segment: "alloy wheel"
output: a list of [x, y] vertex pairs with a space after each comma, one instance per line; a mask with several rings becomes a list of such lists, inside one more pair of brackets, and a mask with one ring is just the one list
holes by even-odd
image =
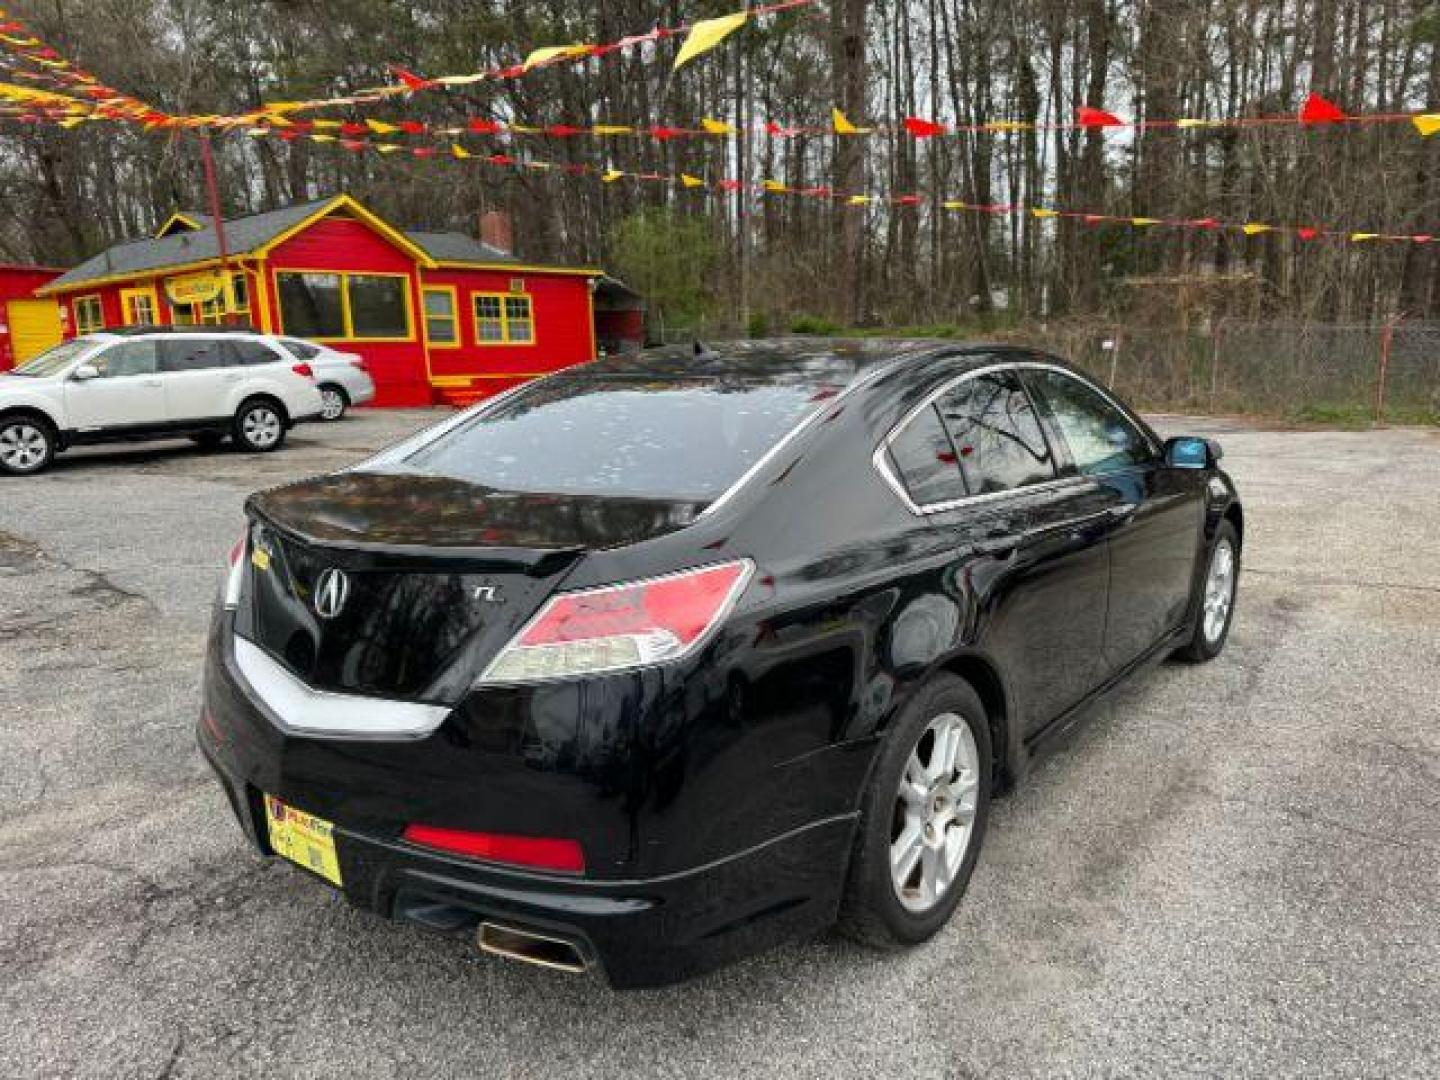
[[334, 421], [339, 419], [343, 416], [346, 406], [344, 396], [336, 389], [325, 389], [321, 391], [322, 401], [322, 418], [326, 421]]
[[1229, 538], [1222, 538], [1213, 553], [1206, 581], [1203, 605], [1203, 629], [1206, 640], [1212, 644], [1220, 639], [1227, 624], [1234, 597], [1236, 579], [1234, 550]]
[[267, 449], [275, 445], [279, 440], [283, 430], [282, 424], [276, 412], [268, 407], [263, 406], [253, 408], [246, 413], [242, 422], [242, 428], [246, 441], [252, 446], [258, 449]]
[[956, 713], [944, 713], [931, 720], [910, 754], [895, 799], [891, 832], [890, 861], [892, 882], [899, 901], [909, 911], [920, 914], [933, 908], [945, 898], [959, 873], [973, 835], [980, 780], [978, 749], [968, 724]]
[[0, 461], [9, 469], [15, 472], [29, 472], [40, 467], [46, 459], [49, 449], [49, 442], [44, 432], [37, 425], [24, 421], [7, 425], [0, 433]]

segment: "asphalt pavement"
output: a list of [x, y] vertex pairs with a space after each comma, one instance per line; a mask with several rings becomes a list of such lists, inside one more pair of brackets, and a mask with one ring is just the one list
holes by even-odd
[[201, 653], [211, 603], [249, 491], [349, 463], [440, 415], [367, 411], [339, 425], [302, 427], [282, 453], [258, 458], [174, 444], [83, 451], [41, 477], [0, 481], [0, 1077], [681, 1076], [1440, 1076], [1440, 431], [1308, 432], [1255, 430], [1236, 422], [1157, 418], [1165, 432], [1219, 433], [1246, 503], [1248, 532], [1237, 620], [1226, 654], [1209, 666], [1163, 665], [1109, 697], [1064, 748], [998, 805], [967, 900], [932, 944], [901, 956], [880, 956], [830, 936], [794, 944], [677, 988], [618, 995], [599, 982], [487, 959], [461, 943], [361, 914], [309, 877], [251, 854], [193, 744]]

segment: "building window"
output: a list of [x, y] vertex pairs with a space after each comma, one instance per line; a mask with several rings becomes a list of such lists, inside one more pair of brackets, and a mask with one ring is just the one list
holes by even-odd
[[243, 316], [247, 323], [251, 314], [247, 275], [243, 272], [237, 272], [230, 275], [228, 301], [224, 290], [211, 300], [179, 304], [172, 304], [172, 320], [175, 325], [220, 325], [227, 322], [227, 315]]
[[505, 297], [505, 306], [507, 333], [508, 340], [519, 343], [531, 343], [534, 339], [534, 328], [531, 301], [528, 296], [512, 296]]
[[342, 296], [343, 278], [337, 274], [311, 273], [277, 273], [276, 278], [282, 324], [285, 332], [292, 335], [310, 338], [341, 338], [346, 336]]
[[406, 293], [408, 279], [401, 277], [370, 275], [350, 275], [345, 278], [348, 289], [348, 307], [351, 324], [349, 337], [368, 339], [404, 339], [410, 336]]
[[121, 289], [122, 320], [126, 326], [143, 325], [156, 325], [158, 321], [156, 314], [157, 303], [154, 290], [150, 288]]
[[77, 334], [90, 334], [101, 330], [105, 327], [101, 298], [98, 294], [74, 298], [72, 305]]
[[408, 279], [405, 275], [376, 275], [309, 272], [276, 272], [282, 326], [285, 333], [295, 336], [320, 339], [409, 340], [412, 336], [409, 305], [406, 294]]
[[530, 344], [536, 339], [531, 298], [527, 295], [489, 294], [472, 294], [476, 339], [480, 344]]
[[251, 312], [247, 275], [243, 272], [231, 274], [230, 283], [230, 312], [233, 314], [249, 316]]
[[456, 290], [452, 287], [426, 287], [423, 293], [427, 337], [431, 345], [439, 347], [453, 347], [459, 345], [458, 327], [456, 315]]

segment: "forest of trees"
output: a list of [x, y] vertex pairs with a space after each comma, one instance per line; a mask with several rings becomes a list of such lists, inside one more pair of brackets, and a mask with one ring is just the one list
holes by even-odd
[[[1359, 244], [1217, 230], [1144, 229], [942, 210], [939, 201], [1043, 204], [1094, 212], [1440, 235], [1440, 136], [1425, 141], [1407, 124], [954, 134], [919, 141], [894, 125], [908, 114], [954, 123], [1071, 120], [1078, 105], [1102, 107], [1129, 118], [1223, 118], [1291, 114], [1312, 90], [1359, 114], [1440, 110], [1440, 2], [1422, 0], [830, 0], [759, 21], [679, 72], [670, 71], [673, 42], [582, 63], [331, 115], [455, 122], [478, 116], [539, 125], [600, 122], [695, 127], [703, 116], [746, 125], [750, 134], [704, 139], [522, 137], [507, 153], [620, 168], [927, 197], [916, 207], [749, 195], [488, 167], [469, 161], [349, 154], [338, 148], [227, 133], [214, 140], [227, 213], [259, 210], [345, 189], [406, 226], [473, 229], [482, 210], [508, 209], [527, 258], [603, 264], [646, 282], [675, 319], [776, 327], [803, 315], [854, 325], [917, 325], [1106, 316], [1147, 303], [1146, 318], [1164, 319], [1169, 291], [1204, 277], [1226, 281], [1225, 302], [1254, 316], [1359, 321], [1440, 315], [1440, 244]], [[737, 0], [253, 0], [20, 0], [12, 13], [110, 84], [173, 112], [240, 112], [270, 100], [334, 94], [392, 81], [387, 64], [429, 74], [467, 72], [513, 62], [538, 45], [603, 40], [734, 10]], [[205, 207], [197, 136], [94, 123], [72, 130], [0, 122], [0, 259], [65, 264], [152, 228], [177, 206]], [[829, 133], [831, 107], [884, 129], [860, 138]], [[789, 138], [766, 135], [765, 121], [808, 129]], [[473, 136], [476, 153], [503, 149], [495, 137]]]

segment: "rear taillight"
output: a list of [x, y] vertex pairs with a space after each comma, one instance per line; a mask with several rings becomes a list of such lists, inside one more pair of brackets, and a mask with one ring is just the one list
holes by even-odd
[[292, 371], [296, 374], [302, 377], [313, 380], [314, 376], [313, 368], [307, 363], [299, 363], [292, 366]]
[[249, 533], [247, 529], [229, 552], [227, 569], [223, 592], [223, 604], [226, 609], [238, 609], [243, 585], [244, 564], [249, 542]]
[[411, 823], [403, 831], [403, 839], [419, 846], [476, 859], [571, 873], [583, 873], [585, 866], [582, 848], [575, 840], [519, 836], [454, 830]]
[[555, 595], [491, 664], [479, 682], [500, 684], [568, 678], [647, 666], [677, 659], [696, 649], [728, 614], [754, 571], [750, 560], [739, 560], [642, 581]]

